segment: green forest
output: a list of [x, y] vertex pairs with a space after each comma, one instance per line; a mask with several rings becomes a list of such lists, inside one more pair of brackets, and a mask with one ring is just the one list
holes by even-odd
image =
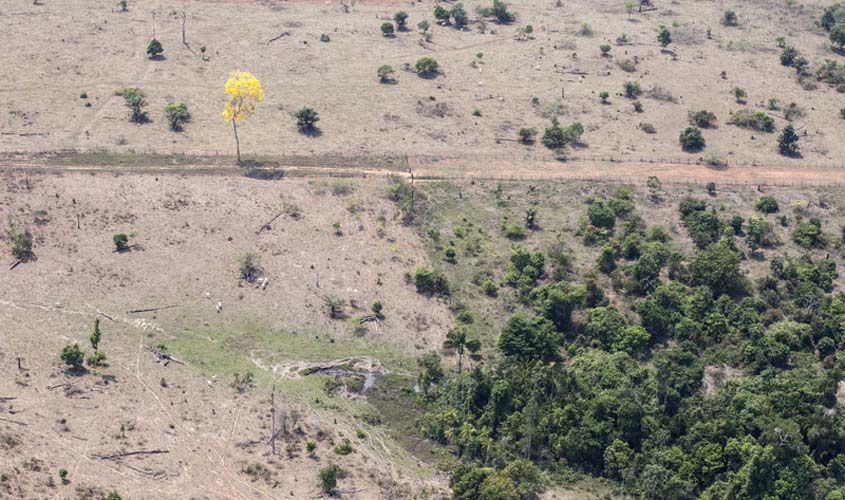
[[[751, 212], [742, 214], [719, 199], [715, 184], [691, 195], [663, 198], [659, 181], [652, 178], [648, 195], [627, 187], [586, 199], [579, 210], [577, 228], [551, 244], [539, 244], [532, 234], [549, 214], [536, 187], [529, 187], [529, 204], [516, 204], [502, 187], [477, 195], [507, 213], [498, 229], [466, 218], [474, 203], [461, 192], [453, 202], [462, 208], [449, 220], [425, 214], [424, 194], [417, 194], [417, 209], [408, 204], [409, 188], [395, 185], [392, 191], [400, 208], [417, 210], [417, 223], [431, 241], [432, 253], [444, 256], [430, 268], [418, 268], [406, 277], [421, 292], [450, 302], [458, 320], [442, 349], [420, 357], [418, 385], [428, 411], [418, 422], [425, 436], [448, 447], [461, 461], [450, 477], [454, 500], [533, 499], [551, 481], [584, 474], [608, 480], [617, 494], [656, 500], [709, 499], [845, 499], [845, 417], [835, 398], [845, 365], [838, 354], [845, 342], [845, 293], [836, 290], [837, 266], [831, 253], [838, 255], [845, 233], [824, 226], [812, 211], [757, 192]], [[670, 207], [685, 233], [676, 234], [642, 214], [637, 205]], [[499, 328], [472, 304], [505, 304]], [[445, 189], [429, 188], [429, 206], [443, 203]], [[474, 268], [471, 283], [461, 283], [457, 268]], [[758, 271], [753, 277], [743, 268], [753, 264]], [[445, 356], [454, 356], [456, 368], [446, 364]], [[574, 261], [589, 258], [587, 269]], [[497, 246], [486, 243], [495, 237], [503, 242]]]

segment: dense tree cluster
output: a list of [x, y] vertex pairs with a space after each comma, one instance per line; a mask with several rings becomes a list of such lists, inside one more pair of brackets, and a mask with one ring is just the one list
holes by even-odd
[[[695, 247], [685, 256], [662, 227], [648, 227], [635, 210], [630, 190], [623, 189], [607, 198], [589, 201], [580, 231], [601, 245], [597, 268], [610, 274], [613, 287], [622, 298], [609, 301], [593, 277], [574, 283], [568, 271], [547, 273], [545, 254], [515, 245], [505, 276], [526, 308], [513, 314], [501, 330], [494, 361], [445, 377], [438, 361], [427, 360], [435, 375], [426, 377], [425, 393], [431, 409], [423, 420], [423, 430], [429, 437], [451, 446], [464, 461], [452, 477], [453, 499], [526, 499], [542, 487], [544, 472], [580, 471], [612, 480], [620, 490], [644, 499], [841, 499], [845, 491], [845, 413], [836, 409], [836, 387], [845, 369], [837, 354], [845, 342], [845, 293], [831, 294], [837, 268], [830, 258], [770, 256], [770, 271], [752, 283], [739, 267], [746, 255], [741, 237], [752, 252], [781, 244], [767, 215], [778, 210], [776, 199], [764, 197], [756, 203], [763, 216], [720, 218], [706, 201], [689, 198], [680, 202], [679, 215]], [[798, 222], [790, 234], [799, 245], [814, 249], [828, 244], [817, 219]]]

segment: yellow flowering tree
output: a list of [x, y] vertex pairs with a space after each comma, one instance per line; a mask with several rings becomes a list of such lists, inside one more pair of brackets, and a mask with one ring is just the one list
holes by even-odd
[[225, 85], [225, 93], [230, 97], [222, 113], [224, 120], [232, 123], [235, 137], [237, 154], [237, 162], [241, 165], [240, 147], [238, 133], [238, 125], [248, 117], [263, 98], [263, 90], [260, 82], [252, 73], [241, 71], [233, 71]]

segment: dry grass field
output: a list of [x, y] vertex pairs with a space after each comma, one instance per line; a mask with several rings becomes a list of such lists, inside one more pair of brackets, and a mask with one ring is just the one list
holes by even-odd
[[[252, 71], [263, 83], [266, 97], [241, 131], [245, 154], [466, 156], [491, 159], [553, 158], [542, 145], [524, 146], [514, 140], [521, 126], [543, 130], [555, 115], [565, 124], [579, 119], [585, 126], [584, 145], [573, 156], [618, 158], [625, 160], [688, 158], [677, 143], [689, 111], [706, 110], [716, 113], [717, 128], [703, 131], [708, 147], [704, 154], [735, 162], [842, 163], [845, 121], [838, 117], [845, 98], [822, 81], [815, 90], [804, 90], [795, 80], [795, 71], [780, 64], [776, 38], [782, 36], [806, 56], [813, 70], [826, 59], [844, 60], [832, 50], [825, 32], [815, 24], [827, 1], [656, 2], [657, 10], [627, 15], [621, 0], [589, 2], [513, 1], [516, 22], [505, 25], [480, 21], [473, 11], [487, 2], [465, 1], [472, 22], [464, 31], [435, 23], [432, 2], [330, 2], [252, 1], [128, 2], [128, 12], [120, 12], [114, 1], [46, 0], [36, 3], [21, 1], [1, 7], [8, 24], [0, 37], [7, 49], [0, 61], [15, 83], [0, 92], [0, 129], [3, 151], [46, 151], [64, 148], [233, 154], [232, 128], [222, 120], [223, 84], [232, 69]], [[762, 111], [770, 98], [778, 99], [781, 107], [795, 101], [805, 115], [794, 119], [801, 138], [804, 160], [784, 160], [776, 152], [776, 134], [751, 132], [728, 124], [730, 112], [745, 107]], [[136, 86], [146, 93], [151, 124], [133, 125], [116, 90]], [[162, 108], [171, 101], [185, 101], [193, 118], [182, 133], [169, 132]], [[297, 133], [293, 112], [306, 105], [320, 112], [320, 134], [313, 138]], [[436, 57], [443, 74], [427, 80], [406, 69], [422, 56]], [[409, 13], [408, 30], [383, 38], [378, 27], [400, 9]], [[632, 102], [621, 95], [627, 80], [641, 83], [643, 113], [634, 112]], [[156, 35], [164, 45], [163, 59], [151, 61], [144, 52], [153, 34], [153, 12]], [[395, 84], [379, 84], [375, 69], [387, 63], [397, 71]], [[674, 41], [665, 52], [656, 41], [658, 26], [668, 26]], [[738, 26], [725, 26], [719, 21], [728, 8], [738, 13]], [[430, 22], [431, 42], [423, 42], [416, 24]], [[732, 92], [736, 86], [747, 90], [747, 105], [738, 104]], [[639, 61], [632, 73], [623, 72], [618, 63], [626, 59]], [[185, 15], [188, 47], [181, 44], [182, 11]], [[772, 111], [779, 129], [786, 124], [782, 111]], [[637, 126], [651, 122], [657, 133], [647, 135]], [[611, 44], [610, 57], [601, 57], [600, 44]], [[601, 91], [610, 93], [609, 104], [598, 104]], [[522, 33], [529, 24], [534, 30], [529, 40]], [[624, 32], [627, 44], [615, 42]]]

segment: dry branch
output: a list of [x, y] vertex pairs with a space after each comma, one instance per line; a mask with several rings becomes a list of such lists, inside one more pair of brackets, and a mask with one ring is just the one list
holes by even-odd
[[169, 309], [177, 307], [180, 307], [177, 305], [170, 305], [168, 306], [159, 307], [155, 308], [137, 309], [127, 311], [128, 314], [134, 314], [139, 313], [152, 312]]
[[270, 224], [272, 223], [280, 217], [286, 212], [282, 211], [276, 215], [271, 219], [267, 222], [265, 223], [257, 230], [256, 235], [260, 235], [265, 229], [270, 229]]
[[9, 268], [10, 272], [12, 270], [19, 265], [22, 261], [21, 259], [18, 259], [16, 260], [10, 264]]
[[286, 31], [284, 32], [283, 32], [279, 35], [278, 36], [273, 38], [268, 41], [268, 44], [273, 42], [283, 37], [288, 36], [291, 34], [287, 31]]
[[157, 362], [161, 362], [165, 367], [172, 361], [176, 363], [185, 365], [185, 363], [173, 357], [169, 354], [157, 348], [153, 347], [147, 347], [146, 350], [152, 353], [156, 358]]
[[127, 452], [123, 452], [111, 455], [102, 455], [94, 454], [93, 456], [100, 459], [107, 460], [117, 460], [126, 457], [130, 456], [143, 455], [162, 454], [169, 453], [169, 450], [163, 450], [158, 449], [154, 450], [143, 450]]

